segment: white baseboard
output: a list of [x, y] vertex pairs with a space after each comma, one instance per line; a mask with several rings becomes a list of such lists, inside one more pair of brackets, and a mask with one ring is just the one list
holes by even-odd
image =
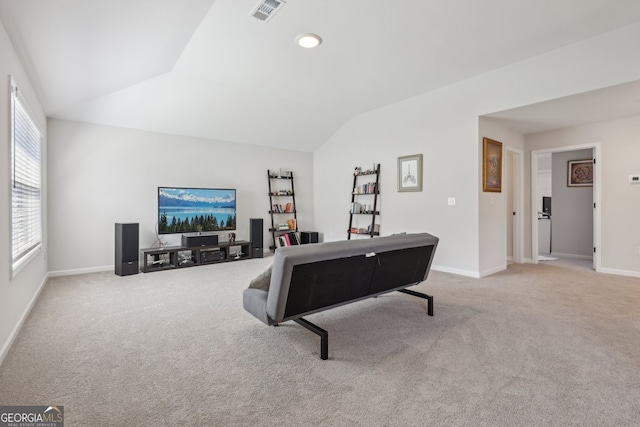
[[442, 266], [432, 265], [431, 268], [433, 270], [448, 273], [475, 278], [480, 278], [480, 277], [479, 273], [465, 270], [451, 268]]
[[15, 340], [20, 330], [38, 298], [47, 281], [49, 276], [46, 275], [38, 289], [34, 295], [17, 323], [14, 327], [9, 337], [2, 347], [0, 351], [0, 366], [2, 364], [11, 347]]
[[62, 270], [49, 272], [49, 277], [55, 277], [75, 275], [92, 273], [110, 271], [115, 271], [115, 267], [112, 265], [110, 266], [94, 267], [88, 268], [68, 270]]
[[502, 264], [504, 265], [497, 266], [493, 268], [480, 272], [480, 278], [485, 277], [507, 269], [507, 264]]
[[611, 274], [630, 277], [636, 277], [640, 278], [640, 272], [636, 271], [631, 271], [623, 270], [608, 268], [600, 268], [599, 273]]

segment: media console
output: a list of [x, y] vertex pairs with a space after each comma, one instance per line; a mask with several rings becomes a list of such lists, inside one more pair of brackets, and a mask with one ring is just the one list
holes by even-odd
[[146, 273], [149, 272], [202, 265], [246, 259], [252, 258], [252, 253], [251, 242], [245, 241], [237, 240], [233, 242], [221, 242], [215, 245], [209, 246], [188, 247], [186, 246], [170, 246], [155, 248], [140, 249], [141, 271]]

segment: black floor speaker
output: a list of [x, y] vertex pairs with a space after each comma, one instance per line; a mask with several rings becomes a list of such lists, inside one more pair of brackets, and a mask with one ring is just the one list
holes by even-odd
[[252, 258], [263, 258], [263, 242], [264, 238], [263, 233], [263, 218], [250, 218], [250, 235], [251, 249]]
[[115, 223], [115, 274], [122, 276], [137, 274], [139, 269], [139, 223]]

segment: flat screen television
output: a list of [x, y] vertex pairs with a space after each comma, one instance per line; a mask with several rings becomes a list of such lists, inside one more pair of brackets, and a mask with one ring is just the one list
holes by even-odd
[[236, 230], [236, 189], [198, 188], [166, 187], [158, 187], [158, 234], [185, 233]]

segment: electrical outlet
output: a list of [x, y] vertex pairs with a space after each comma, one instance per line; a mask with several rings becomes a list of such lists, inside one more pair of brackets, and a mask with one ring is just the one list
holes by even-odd
[[455, 197], [449, 197], [448, 200], [448, 205], [450, 206], [454, 206], [456, 203]]

